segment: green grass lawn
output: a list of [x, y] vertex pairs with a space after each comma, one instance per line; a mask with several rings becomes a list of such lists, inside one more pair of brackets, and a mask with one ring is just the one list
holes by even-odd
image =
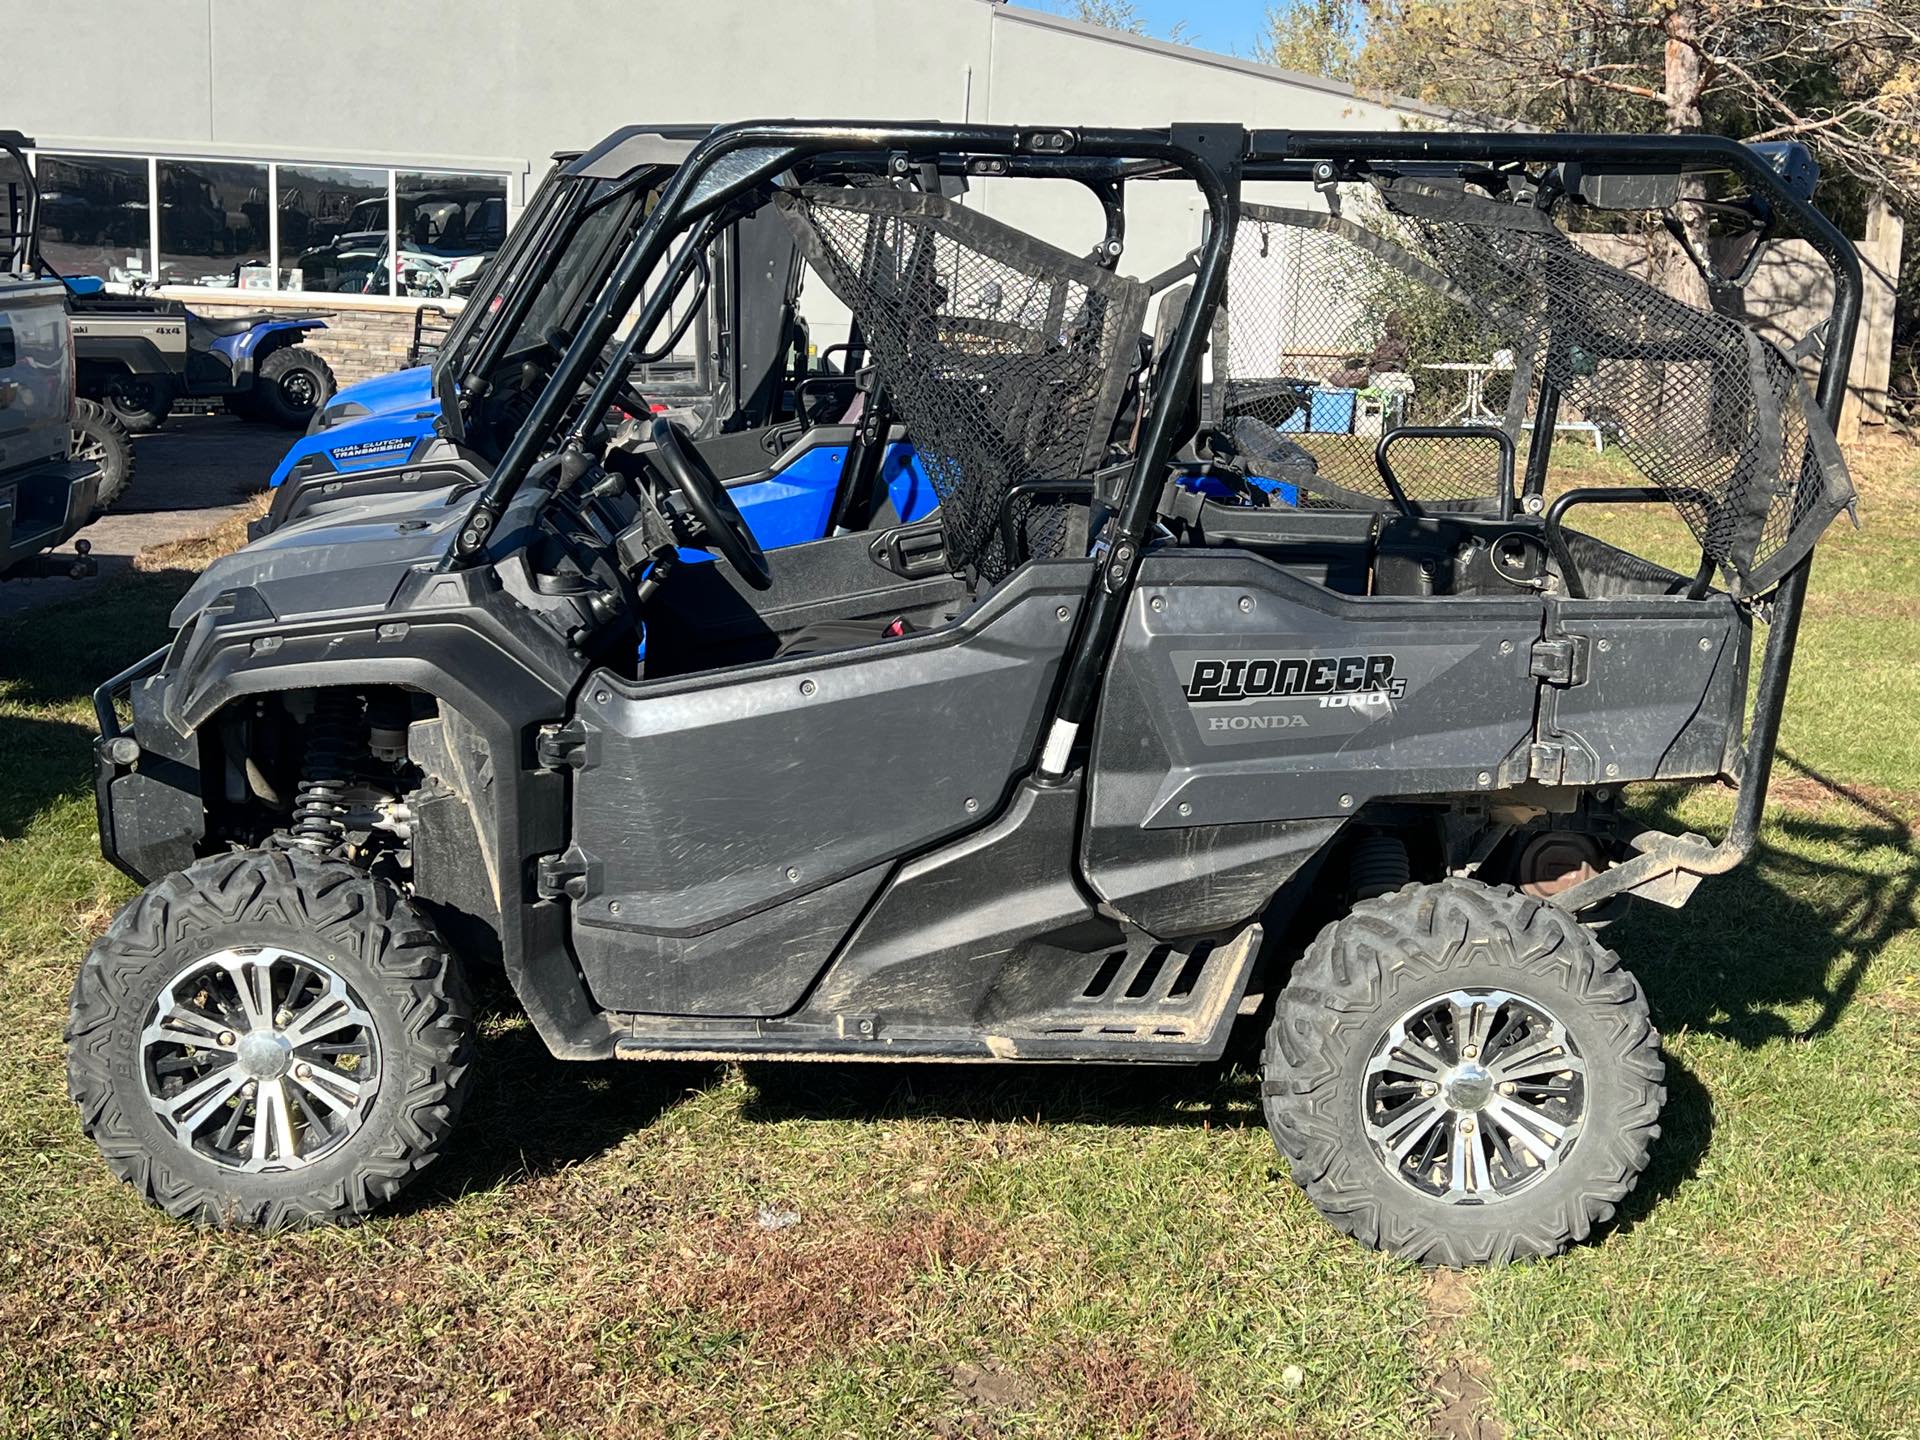
[[[1358, 1249], [1324, 1225], [1278, 1169], [1249, 1073], [882, 1067], [562, 1066], [497, 999], [486, 1022], [479, 1083], [453, 1152], [393, 1213], [353, 1230], [260, 1237], [201, 1232], [167, 1220], [113, 1180], [83, 1139], [63, 1091], [60, 1026], [74, 968], [129, 886], [97, 857], [90, 781], [88, 687], [157, 644], [184, 573], [153, 573], [0, 631], [0, 1437], [400, 1435], [1153, 1436], [1493, 1435], [1920, 1436], [1920, 738], [1920, 460], [1883, 451], [1858, 465], [1866, 529], [1837, 526], [1819, 562], [1763, 855], [1741, 874], [1707, 883], [1685, 913], [1641, 913], [1608, 933], [1647, 986], [1669, 1053], [1671, 1105], [1651, 1170], [1619, 1225], [1560, 1261], [1441, 1277]], [[1725, 792], [1641, 796], [1649, 814], [1705, 831], [1725, 822]], [[1653, 523], [1623, 511], [1593, 525]]]

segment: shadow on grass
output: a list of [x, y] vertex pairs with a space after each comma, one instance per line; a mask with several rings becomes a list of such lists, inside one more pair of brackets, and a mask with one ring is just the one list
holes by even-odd
[[[1643, 981], [1659, 1028], [1670, 1034], [1684, 1029], [1722, 1037], [1748, 1047], [1820, 1037], [1831, 1030], [1853, 998], [1872, 958], [1911, 924], [1920, 887], [1920, 861], [1913, 822], [1862, 791], [1830, 779], [1782, 754], [1778, 760], [1853, 812], [1845, 819], [1773, 808], [1769, 825], [1790, 839], [1793, 850], [1763, 844], [1756, 857], [1729, 875], [1706, 879], [1686, 909], [1674, 912], [1643, 905], [1608, 931], [1606, 938]], [[1891, 873], [1866, 858], [1872, 850], [1889, 850], [1898, 857]], [[1810, 1003], [1819, 1007], [1811, 1019], [1801, 1024], [1789, 1013]], [[1684, 829], [1671, 813], [1656, 818], [1663, 829]]]
[[[169, 610], [195, 577], [185, 570], [133, 575], [67, 602], [51, 602], [0, 622], [0, 701], [27, 710], [51, 711], [87, 704], [93, 688], [166, 642]], [[0, 839], [16, 839], [39, 812], [56, 799], [84, 790], [92, 781], [92, 724], [44, 714], [0, 714]]]
[[396, 1213], [439, 1207], [466, 1192], [491, 1190], [505, 1183], [549, 1175], [595, 1158], [646, 1127], [686, 1097], [720, 1081], [725, 1067], [711, 1063], [573, 1063], [555, 1059], [519, 1012], [501, 977], [484, 984], [477, 1005], [482, 1028], [473, 1063], [473, 1086], [444, 1158], [394, 1208]]

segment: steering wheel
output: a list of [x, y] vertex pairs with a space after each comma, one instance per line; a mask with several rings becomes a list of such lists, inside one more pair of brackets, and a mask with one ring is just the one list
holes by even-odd
[[650, 459], [658, 463], [669, 481], [680, 492], [705, 534], [705, 538], [757, 591], [770, 588], [772, 579], [764, 553], [728, 492], [696, 450], [692, 448], [682, 428], [663, 416], [654, 421], [650, 436], [656, 448]]

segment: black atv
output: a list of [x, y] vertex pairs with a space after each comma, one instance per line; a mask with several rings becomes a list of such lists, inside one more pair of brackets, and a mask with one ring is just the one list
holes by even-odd
[[[297, 519], [210, 568], [176, 610], [174, 641], [97, 692], [100, 830], [106, 855], [144, 883], [79, 972], [68, 1031], [70, 1088], [111, 1167], [172, 1214], [269, 1227], [359, 1216], [393, 1196], [447, 1145], [474, 1060], [464, 970], [500, 966], [543, 1041], [562, 1059], [809, 1057], [1213, 1063], [1241, 1017], [1265, 1026], [1262, 1103], [1296, 1179], [1335, 1224], [1371, 1246], [1450, 1265], [1554, 1253], [1611, 1217], [1658, 1136], [1664, 1071], [1644, 995], [1592, 927], [1627, 896], [1672, 906], [1754, 846], [1815, 539], [1852, 496], [1831, 432], [1859, 308], [1860, 268], [1847, 242], [1810, 204], [1801, 153], [1695, 137], [1249, 132], [1232, 123], [1143, 131], [778, 122], [717, 128], [678, 169], [513, 431], [439, 455], [432, 482]], [[770, 207], [851, 311], [943, 502], [929, 522], [839, 533], [765, 557], [714, 474], [727, 435], [695, 443], [636, 391], [633, 362], [665, 328], [717, 230]], [[1834, 274], [1818, 383], [1731, 315], [1692, 308], [1597, 260], [1571, 230], [1660, 224], [1709, 173], [1728, 241], [1807, 240]], [[946, 180], [1014, 174], [1091, 186], [1109, 213], [1092, 259], [1045, 244], [946, 198]], [[1141, 186], [1195, 186], [1211, 218], [1202, 247], [1149, 282], [1118, 271], [1125, 198]], [[1698, 570], [1679, 574], [1571, 526], [1595, 500], [1672, 506], [1699, 542]], [[1621, 804], [1630, 781], [1735, 781], [1734, 822], [1721, 841], [1645, 830]], [[1557, 421], [1604, 405], [1644, 484], [1571, 486], [1553, 463]], [[1352, 357], [1384, 356], [1388, 316], [1418, 301], [1457, 353], [1407, 356], [1393, 412], [1374, 408]], [[1504, 423], [1461, 425], [1445, 378], [1499, 350], [1512, 358]], [[1242, 204], [1253, 180], [1294, 182], [1302, 208]], [[1262, 410], [1278, 376], [1306, 405]], [[1754, 623], [1768, 630], [1748, 705]]]

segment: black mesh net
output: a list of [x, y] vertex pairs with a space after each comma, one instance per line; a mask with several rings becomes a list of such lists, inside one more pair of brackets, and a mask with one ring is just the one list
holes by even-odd
[[[1560, 391], [1563, 439], [1617, 451], [1639, 472], [1612, 482], [1661, 484], [1705, 550], [1747, 594], [1770, 588], [1853, 496], [1835, 441], [1792, 358], [1735, 318], [1698, 309], [1585, 250], [1540, 212], [1450, 188], [1405, 182], [1359, 192], [1361, 220], [1249, 205], [1236, 237], [1227, 303], [1216, 334], [1216, 386], [1223, 415], [1244, 451], [1273, 450], [1261, 426], [1310, 455], [1313, 465], [1293, 471], [1302, 504], [1388, 503], [1374, 455], [1379, 436], [1399, 426], [1500, 427], [1525, 450], [1541, 377]], [[1462, 434], [1395, 443], [1391, 463], [1410, 498], [1454, 505], [1493, 504], [1499, 493], [1498, 447]], [[1593, 471], [1581, 483], [1609, 483], [1608, 471]]]
[[1246, 457], [1290, 487], [1288, 498], [1303, 507], [1388, 508], [1393, 502], [1375, 457], [1382, 436], [1407, 427], [1461, 427], [1458, 434], [1401, 438], [1391, 446], [1391, 464], [1408, 498], [1419, 502], [1492, 508], [1499, 502], [1500, 446], [1471, 430], [1505, 425], [1516, 365], [1506, 336], [1438, 274], [1356, 225], [1308, 212], [1247, 206], [1235, 238], [1225, 304], [1215, 323], [1215, 379], [1221, 422]]
[[1059, 483], [1086, 479], [1103, 462], [1134, 361], [1147, 298], [1144, 287], [933, 195], [893, 190], [808, 187], [777, 199], [810, 263], [857, 319], [896, 413], [906, 425], [938, 497], [949, 564], [995, 581], [1028, 557], [1066, 553], [1076, 532], [1084, 539], [1084, 503]]

